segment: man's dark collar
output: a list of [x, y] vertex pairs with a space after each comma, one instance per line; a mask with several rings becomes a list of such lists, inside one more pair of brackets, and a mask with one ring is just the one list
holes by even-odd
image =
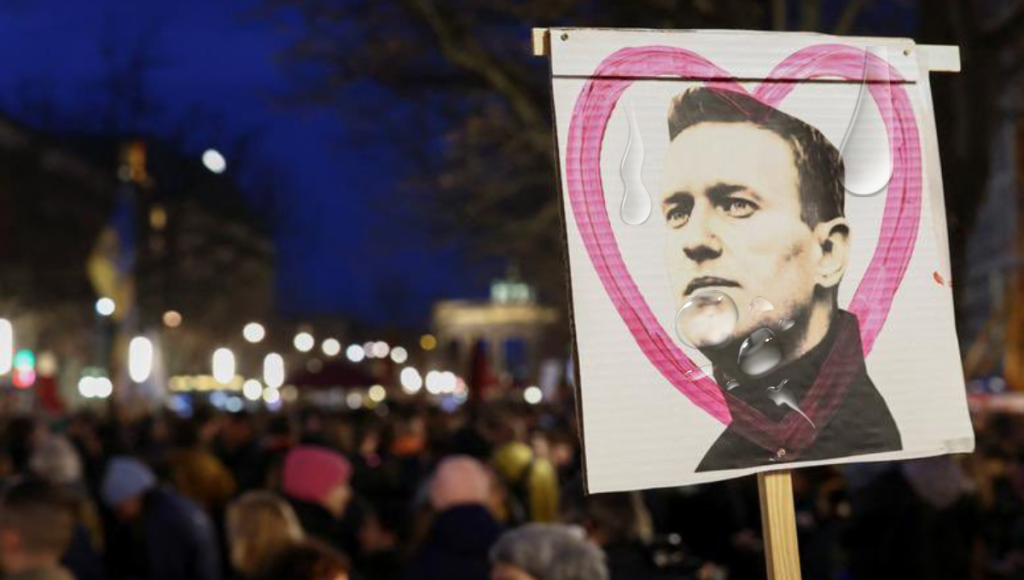
[[[732, 418], [729, 429], [737, 432], [745, 438], [771, 452], [785, 448], [791, 459], [812, 444], [820, 431], [827, 425], [845, 397], [851, 382], [866, 371], [860, 337], [859, 324], [855, 316], [845, 311], [839, 311], [833, 319], [825, 338], [801, 358], [760, 378], [740, 382], [739, 386], [724, 393]], [[793, 394], [806, 417], [784, 405], [778, 407], [767, 395], [767, 388], [779, 385], [785, 379], [785, 388]], [[726, 384], [728, 378], [716, 373], [719, 384]]]

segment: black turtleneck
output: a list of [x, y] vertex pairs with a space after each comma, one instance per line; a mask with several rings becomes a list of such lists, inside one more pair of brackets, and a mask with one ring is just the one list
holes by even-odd
[[[756, 379], [739, 379], [739, 385], [725, 393], [734, 420], [705, 455], [697, 471], [736, 469], [797, 460], [810, 461], [902, 449], [900, 433], [883, 399], [867, 375], [856, 317], [846, 311], [839, 311], [822, 341], [799, 359]], [[778, 406], [767, 396], [767, 389], [780, 384], [785, 379], [785, 389], [793, 394], [801, 409], [815, 421], [813, 428], [786, 405]], [[716, 378], [720, 384], [725, 385], [729, 379], [716, 367]], [[781, 333], [780, 339], [785, 342], [785, 333]]]

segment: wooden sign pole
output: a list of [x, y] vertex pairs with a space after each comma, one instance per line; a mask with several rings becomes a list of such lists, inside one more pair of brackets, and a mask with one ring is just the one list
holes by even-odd
[[[758, 474], [758, 483], [764, 546], [768, 576], [768, 580], [801, 580], [801, 575], [791, 474], [788, 470]], [[916, 45], [916, 49], [923, 52], [923, 61], [928, 71], [958, 72], [960, 68], [959, 51], [957, 46]], [[551, 57], [551, 30], [546, 28], [534, 28], [532, 32], [532, 47], [534, 56]]]
[[801, 575], [791, 475], [789, 471], [758, 473], [758, 483], [764, 547], [767, 568], [768, 580], [800, 580]]

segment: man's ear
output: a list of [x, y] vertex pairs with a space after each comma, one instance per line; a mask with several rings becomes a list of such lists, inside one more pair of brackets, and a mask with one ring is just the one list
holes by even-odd
[[817, 266], [817, 272], [816, 281], [819, 286], [826, 288], [835, 288], [841, 280], [847, 267], [849, 252], [849, 226], [844, 217], [838, 217], [828, 221], [819, 223], [813, 230], [821, 251]]

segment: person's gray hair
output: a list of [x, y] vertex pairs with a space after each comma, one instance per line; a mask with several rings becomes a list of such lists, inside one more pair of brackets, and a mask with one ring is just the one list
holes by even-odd
[[519, 568], [537, 580], [608, 580], [609, 575], [605, 561], [605, 554], [599, 547], [586, 540], [581, 529], [559, 524], [528, 524], [504, 533], [490, 551], [491, 564], [501, 563]]
[[35, 475], [48, 482], [55, 485], [68, 485], [80, 482], [82, 478], [82, 464], [79, 454], [71, 442], [65, 436], [52, 434], [47, 437], [32, 453], [29, 460], [29, 468]]

